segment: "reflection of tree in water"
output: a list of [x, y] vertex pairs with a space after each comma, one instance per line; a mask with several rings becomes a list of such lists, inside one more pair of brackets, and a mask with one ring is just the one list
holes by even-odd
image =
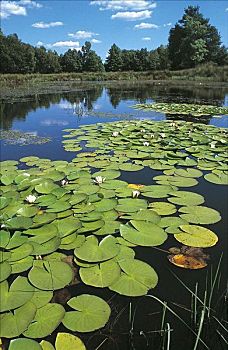
[[180, 120], [188, 122], [200, 123], [205, 124], [209, 124], [210, 120], [211, 120], [211, 116], [198, 116], [200, 117], [195, 116], [179, 114], [170, 114], [166, 113], [165, 115], [167, 120]]
[[22, 102], [9, 102], [1, 104], [0, 114], [1, 126], [2, 129], [7, 130], [11, 128], [14, 120], [20, 120], [25, 121], [27, 116], [29, 112], [34, 112], [40, 108], [44, 108], [49, 109], [52, 104], [59, 104], [63, 99], [73, 106], [78, 104], [88, 111], [93, 109], [93, 105], [96, 101], [102, 94], [103, 88], [101, 85], [97, 85], [88, 90], [72, 92], [68, 92], [55, 94], [38, 94], [21, 98]]
[[[79, 115], [93, 110], [93, 105], [101, 95], [104, 87], [105, 86], [110, 102], [115, 109], [121, 101], [132, 100], [132, 104], [137, 103], [144, 103], [151, 99], [157, 102], [186, 103], [197, 103], [210, 104], [218, 106], [223, 105], [227, 90], [224, 88], [216, 88], [196, 86], [171, 86], [163, 83], [139, 82], [117, 82], [101, 84], [89, 83], [78, 87], [79, 91], [51, 93], [48, 94], [40, 93], [22, 97], [20, 102], [8, 103], [2, 103], [0, 112], [1, 122], [1, 127], [6, 130], [11, 128], [13, 120], [25, 120], [28, 113], [43, 107], [49, 109], [52, 104], [58, 104], [64, 101], [70, 104], [69, 108], [74, 114]], [[208, 116], [206, 120], [209, 122]], [[74, 91], [77, 86], [74, 86]]]
[[108, 85], [106, 89], [111, 103], [115, 109], [122, 100], [134, 100], [138, 103], [145, 103], [147, 99], [152, 99], [158, 102], [183, 103], [205, 104], [209, 104], [218, 106], [222, 106], [224, 103], [225, 95], [228, 89], [222, 88], [216, 88], [196, 86], [170, 86], [164, 84], [154, 83], [156, 84], [142, 82], [130, 83], [127, 82], [119, 83], [118, 82], [114, 85]]

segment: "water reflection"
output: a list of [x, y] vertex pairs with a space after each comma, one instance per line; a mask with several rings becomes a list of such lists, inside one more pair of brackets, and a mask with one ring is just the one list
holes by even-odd
[[[170, 86], [164, 84], [144, 82], [115, 82], [100, 84], [89, 83], [80, 90], [71, 92], [53, 93], [42, 93], [31, 95], [24, 95], [19, 102], [12, 102], [6, 101], [1, 104], [0, 114], [1, 122], [1, 128], [5, 130], [11, 129], [14, 121], [26, 121], [27, 114], [38, 111], [42, 114], [42, 109], [51, 109], [55, 104], [69, 114], [74, 116], [83, 117], [88, 115], [92, 116], [92, 111], [97, 112], [98, 110], [104, 113], [108, 111], [116, 112], [120, 107], [120, 113], [130, 113], [129, 106], [135, 103], [144, 103], [150, 101], [180, 103], [197, 103], [210, 104], [218, 106], [223, 106], [226, 102], [226, 94], [228, 91], [226, 88], [216, 88], [196, 86]], [[183, 116], [175, 116], [166, 114], [167, 119], [179, 118], [183, 119]], [[63, 126], [67, 125], [65, 121], [58, 120], [56, 125]], [[201, 117], [201, 122], [209, 123], [211, 118], [207, 117], [203, 119]], [[53, 119], [46, 121], [47, 125], [54, 124], [54, 114]], [[43, 126], [46, 122], [42, 121]], [[196, 121], [194, 117], [192, 121]]]

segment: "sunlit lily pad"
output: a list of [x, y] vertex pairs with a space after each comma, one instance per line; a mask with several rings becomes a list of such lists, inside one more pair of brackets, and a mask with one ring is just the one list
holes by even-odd
[[53, 290], [60, 289], [64, 287], [70, 283], [73, 277], [73, 273], [71, 267], [67, 264], [63, 262], [57, 261], [44, 261], [38, 260], [34, 262], [33, 267], [30, 271], [28, 275], [29, 281], [36, 287], [43, 290]]
[[41, 345], [37, 342], [31, 339], [19, 338], [17, 339], [11, 340], [9, 347], [9, 350], [22, 350], [20, 349], [27, 350], [42, 350], [42, 349]]
[[[56, 350], [86, 350], [86, 348], [84, 344], [81, 339], [72, 334], [66, 333], [58, 333], [56, 338], [55, 345]], [[45, 350], [52, 350], [50, 349], [42, 349]]]
[[77, 297], [75, 297], [69, 300], [68, 305], [76, 311], [66, 312], [63, 322], [64, 326], [69, 329], [73, 331], [84, 332], [90, 332], [103, 327], [108, 321], [111, 311], [109, 305], [102, 299], [98, 297], [93, 295], [84, 294]]
[[80, 269], [79, 273], [82, 280], [85, 284], [103, 288], [108, 286], [112, 284], [115, 280], [119, 278], [120, 274], [120, 268], [118, 263], [111, 260], [109, 260], [96, 265], [91, 267], [84, 268], [80, 268]]
[[175, 205], [169, 203], [163, 202], [153, 202], [149, 204], [149, 207], [159, 215], [170, 215], [174, 214], [177, 210], [175, 206]]
[[35, 316], [34, 321], [29, 325], [27, 330], [23, 333], [26, 337], [31, 338], [43, 338], [47, 336], [53, 332], [58, 326], [61, 322], [65, 314], [65, 310], [63, 306], [59, 304], [54, 303], [50, 303], [38, 309]]
[[75, 249], [74, 253], [76, 257], [82, 260], [89, 262], [95, 262], [104, 261], [112, 258], [118, 254], [120, 248], [119, 247], [115, 238], [111, 236], [107, 236], [99, 243], [98, 244], [98, 240], [94, 235], [93, 237], [92, 235], [87, 237], [84, 243], [79, 247]]
[[139, 221], [133, 220], [129, 222], [133, 225], [131, 227], [129, 224], [120, 226], [120, 233], [123, 238], [128, 241], [134, 244], [144, 246], [154, 246], [161, 245], [167, 239], [167, 235], [162, 228], [155, 224], [147, 221]]
[[217, 222], [221, 220], [221, 217], [219, 212], [214, 209], [203, 206], [188, 206], [184, 207], [181, 207], [178, 212], [185, 213], [180, 215], [180, 217], [191, 223], [198, 224], [212, 224]]
[[197, 193], [185, 191], [172, 191], [174, 192], [170, 192], [170, 195], [175, 197], [172, 197], [168, 198], [168, 201], [175, 204], [180, 205], [186, 205], [190, 206], [195, 205], [199, 205], [203, 203], [204, 201], [204, 197], [201, 195]]
[[181, 225], [180, 228], [183, 232], [184, 233], [179, 233], [174, 235], [175, 239], [177, 240], [185, 245], [195, 247], [200, 247], [204, 248], [213, 246], [217, 243], [218, 239], [217, 235], [212, 231], [206, 228], [200, 226], [194, 225]]
[[119, 262], [122, 272], [119, 279], [108, 288], [120, 294], [128, 296], [139, 296], [147, 294], [148, 290], [156, 286], [158, 282], [158, 277], [154, 269], [149, 265], [139, 260], [134, 259], [130, 259]]

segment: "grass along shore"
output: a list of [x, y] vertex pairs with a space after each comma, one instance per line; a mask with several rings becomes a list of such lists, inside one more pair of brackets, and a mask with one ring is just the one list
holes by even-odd
[[228, 66], [219, 67], [213, 64], [205, 64], [191, 69], [172, 71], [168, 70], [158, 71], [152, 71], [136, 72], [132, 71], [122, 72], [94, 72], [72, 73], [38, 74], [0, 74], [1, 84], [2, 87], [7, 86], [17, 86], [23, 84], [31, 84], [51, 82], [68, 81], [109, 81], [113, 80], [116, 81], [126, 80], [135, 81], [144, 81], [148, 80], [161, 81], [188, 81], [202, 83], [213, 83], [217, 82], [226, 83], [228, 80]]

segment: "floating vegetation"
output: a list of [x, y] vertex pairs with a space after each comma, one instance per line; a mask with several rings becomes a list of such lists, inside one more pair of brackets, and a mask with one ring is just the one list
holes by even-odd
[[[89, 332], [104, 327], [109, 320], [111, 312], [110, 307], [106, 301], [94, 295], [82, 294], [72, 298], [68, 295], [64, 302], [59, 301], [59, 292], [68, 289], [73, 283], [77, 290], [77, 278], [86, 285], [98, 288], [106, 288], [119, 294], [132, 297], [145, 295], [159, 283], [159, 275], [151, 265], [137, 258], [137, 246], [156, 247], [169, 240], [170, 236], [188, 247], [173, 254], [169, 259], [174, 265], [191, 268], [201, 268], [206, 266], [196, 254], [198, 248], [214, 246], [220, 238], [216, 233], [202, 225], [216, 223], [221, 219], [219, 212], [204, 205], [204, 197], [184, 187], [194, 188], [198, 184], [198, 180], [209, 181], [208, 186], [227, 183], [227, 171], [226, 130], [200, 124], [142, 121], [124, 121], [115, 123], [84, 126], [78, 129], [67, 129], [63, 145], [68, 150], [76, 153], [72, 161], [54, 161], [33, 156], [22, 158], [18, 161], [8, 160], [0, 163], [1, 187], [0, 213], [2, 222], [0, 234], [0, 320], [1, 326], [0, 337], [13, 338], [23, 335], [26, 337], [11, 341], [10, 350], [28, 346], [32, 349], [41, 349], [39, 343], [31, 343], [33, 339], [43, 339], [55, 331], [61, 323], [72, 332]], [[141, 172], [145, 167], [160, 171], [151, 181], [150, 185], [129, 183], [120, 178], [123, 173]], [[78, 344], [80, 349], [85, 349], [81, 340], [73, 335], [65, 333], [58, 333], [55, 344], [57, 350], [64, 344], [64, 350]], [[222, 181], [210, 181], [209, 175], [216, 178], [222, 177]], [[45, 339], [40, 343], [50, 349]], [[77, 153], [79, 147], [83, 152]], [[25, 342], [30, 339], [30, 345]]]
[[6, 144], [17, 145], [21, 146], [35, 144], [43, 144], [51, 141], [51, 137], [43, 137], [39, 136], [34, 133], [17, 131], [18, 130], [0, 130], [0, 140], [4, 140], [5, 145]]
[[153, 111], [171, 114], [187, 115], [196, 116], [210, 116], [215, 114], [220, 115], [224, 115], [228, 114], [228, 108], [226, 107], [218, 107], [211, 105], [206, 105], [188, 104], [166, 103], [154, 103], [152, 104], [137, 104], [133, 106], [133, 108], [145, 111]]
[[187, 246], [183, 246], [180, 248], [173, 247], [169, 249], [170, 254], [172, 255], [168, 255], [168, 260], [173, 264], [179, 267], [187, 269], [201, 269], [207, 266], [207, 261], [210, 257], [202, 251], [204, 250], [200, 248], [189, 247]]

